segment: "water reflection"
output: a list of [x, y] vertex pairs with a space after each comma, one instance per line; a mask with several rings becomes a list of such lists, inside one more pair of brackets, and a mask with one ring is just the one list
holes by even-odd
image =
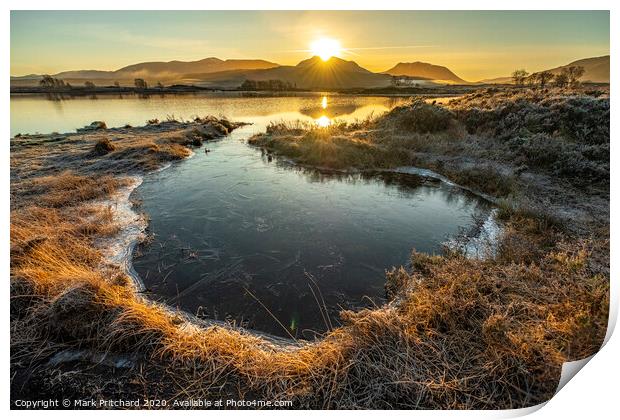
[[329, 96], [323, 96], [317, 103], [299, 109], [300, 114], [310, 117], [317, 126], [322, 127], [327, 127], [333, 124], [337, 119], [346, 122], [353, 122], [379, 115], [395, 106], [400, 105], [408, 99], [402, 98], [383, 98], [387, 107], [369, 110], [366, 105], [353, 102], [347, 102], [339, 101], [340, 98], [335, 98], [335, 103], [330, 102]]
[[299, 112], [304, 115], [311, 117], [316, 125], [320, 127], [329, 127], [336, 118], [345, 119], [355, 113], [360, 107], [360, 106], [354, 103], [335, 103], [329, 104], [327, 96], [323, 96], [317, 103], [310, 106], [299, 109]]
[[322, 126], [327, 126], [335, 119], [351, 122], [357, 119], [364, 119], [371, 114], [378, 115], [405, 101], [405, 98], [365, 97], [342, 95], [318, 95], [309, 93], [304, 95], [271, 97], [247, 97], [240, 93], [197, 93], [154, 95], [146, 96], [133, 94], [113, 95], [97, 95], [96, 101], [85, 97], [72, 97], [58, 96], [48, 100], [44, 96], [18, 95], [11, 96], [11, 135], [29, 133], [70, 132], [98, 120], [105, 121], [108, 127], [121, 127], [127, 124], [134, 126], [144, 125], [146, 120], [155, 119], [164, 120], [167, 115], [173, 114], [182, 119], [190, 119], [196, 116], [213, 115], [224, 115], [231, 119], [256, 123], [254, 131], [259, 131], [271, 121], [286, 120], [298, 120], [316, 123]]
[[[442, 183], [439, 179], [416, 174], [374, 170], [352, 173], [337, 170], [319, 169], [291, 164], [289, 160], [281, 160], [276, 157], [276, 165], [298, 173], [311, 183], [327, 183], [336, 181], [353, 185], [369, 185], [382, 184], [386, 189], [399, 194], [400, 198], [407, 199], [419, 195], [418, 189], [422, 187], [437, 188], [446, 204], [465, 204], [472, 207], [479, 207], [479, 211], [486, 212], [490, 204], [480, 197], [468, 191], [455, 186], [451, 187]], [[268, 162], [272, 162], [273, 156], [267, 155]]]
[[328, 127], [330, 124], [331, 126], [331, 119], [328, 117], [324, 115], [315, 120], [316, 124], [320, 127]]

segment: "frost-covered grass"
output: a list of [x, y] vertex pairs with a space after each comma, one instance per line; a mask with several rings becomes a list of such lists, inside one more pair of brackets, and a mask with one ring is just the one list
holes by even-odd
[[570, 91], [495, 90], [489, 90], [472, 94], [449, 102], [447, 107], [465, 127], [468, 133], [482, 139], [481, 144], [493, 145], [480, 151], [480, 155], [527, 168], [541, 170], [579, 185], [602, 182], [608, 184], [609, 174], [610, 116], [610, 104], [608, 95], [591, 96]]

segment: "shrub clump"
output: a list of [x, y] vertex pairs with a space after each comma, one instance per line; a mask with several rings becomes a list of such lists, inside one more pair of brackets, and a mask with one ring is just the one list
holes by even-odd
[[603, 144], [609, 142], [610, 112], [610, 98], [549, 92], [513, 91], [482, 91], [451, 101], [448, 105], [458, 120], [464, 123], [470, 133], [482, 134], [489, 133], [500, 139], [508, 139], [518, 135], [524, 136], [536, 134], [545, 134], [562, 137], [568, 140], [584, 144]]
[[115, 146], [112, 143], [108, 138], [103, 138], [96, 143], [94, 147], [94, 150], [97, 155], [102, 156], [107, 154], [115, 150]]
[[[335, 134], [339, 129], [338, 127], [325, 129], [319, 128], [314, 128], [308, 131], [300, 131], [296, 128], [289, 130], [277, 126], [268, 128], [268, 133], [279, 133], [275, 134], [256, 135], [247, 141], [251, 144], [293, 159], [302, 164], [331, 169], [356, 168], [366, 169], [371, 168], [384, 168], [394, 167], [405, 164], [409, 161], [408, 155], [400, 150], [377, 147], [377, 145], [362, 139], [353, 139]], [[296, 136], [299, 131], [302, 135]]]
[[92, 131], [103, 130], [107, 129], [107, 126], [105, 122], [101, 121], [95, 121], [88, 125], [82, 128], [77, 129], [78, 132], [87, 132]]
[[434, 104], [430, 104], [420, 99], [418, 99], [409, 104], [395, 108], [384, 117], [384, 121], [390, 121], [399, 128], [419, 133], [434, 133], [448, 129], [453, 118], [452, 113], [448, 110]]
[[590, 184], [609, 180], [610, 171], [609, 158], [609, 143], [597, 144], [582, 144], [567, 141], [561, 138], [542, 133], [537, 133], [532, 135], [518, 136], [513, 137], [505, 142], [505, 156], [511, 158], [515, 164], [544, 169], [558, 177], [571, 179], [578, 184]]
[[609, 181], [610, 160], [610, 105], [608, 97], [601, 96], [577, 95], [573, 93], [512, 90], [487, 90], [468, 95], [450, 102], [448, 106], [470, 134], [487, 139], [488, 147], [482, 152], [487, 157], [529, 169], [538, 169], [567, 180], [578, 186]]

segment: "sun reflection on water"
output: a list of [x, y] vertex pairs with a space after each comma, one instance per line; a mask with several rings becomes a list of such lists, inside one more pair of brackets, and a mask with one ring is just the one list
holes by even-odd
[[320, 127], [328, 127], [331, 123], [331, 119], [325, 115], [322, 115], [322, 116], [315, 120], [316, 124]]
[[[329, 118], [324, 112], [319, 118], [315, 119], [315, 123], [320, 127], [327, 127], [332, 123], [331, 118]], [[328, 105], [327, 98], [327, 96], [323, 96], [321, 102], [321, 106], [323, 110], [326, 110]]]

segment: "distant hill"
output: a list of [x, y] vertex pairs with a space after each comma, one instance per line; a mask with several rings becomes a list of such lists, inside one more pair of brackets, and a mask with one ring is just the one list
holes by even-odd
[[[555, 74], [557, 74], [561, 72], [563, 68], [574, 66], [582, 66], [585, 71], [584, 75], [579, 80], [583, 82], [609, 83], [610, 79], [610, 55], [588, 58], [575, 61], [565, 65], [556, 67], [547, 70]], [[507, 76], [490, 79], [486, 79], [476, 82], [480, 84], [506, 84], [513, 83], [512, 77]]]
[[240, 71], [236, 70], [227, 72], [207, 74], [190, 74], [186, 76], [186, 81], [208, 86], [237, 87], [245, 80], [254, 80], [258, 81], [271, 80], [279, 80], [290, 83], [298, 88], [309, 89], [314, 88], [337, 89], [383, 87], [389, 86], [391, 82], [391, 76], [383, 74], [375, 73], [363, 68], [353, 61], [347, 61], [333, 56], [329, 60], [325, 61], [316, 56], [302, 61], [295, 66], [281, 66], [268, 69]]
[[493, 78], [489, 79], [485, 79], [475, 82], [475, 84], [512, 84], [514, 79], [510, 76], [504, 76], [502, 77]]
[[601, 83], [609, 83], [610, 79], [610, 55], [588, 58], [575, 61], [563, 66], [558, 67], [548, 70], [555, 74], [560, 73], [563, 68], [573, 66], [581, 66], [585, 69], [585, 73], [580, 79], [581, 81], [585, 81]]
[[234, 70], [263, 69], [278, 67], [278, 64], [262, 60], [241, 60], [237, 59], [221, 60], [214, 57], [201, 60], [189, 62], [178, 61], [162, 62], [150, 62], [131, 65], [117, 70], [116, 73], [121, 75], [128, 74], [132, 77], [153, 78], [165, 78], [168, 74], [177, 77], [192, 73], [210, 73]]
[[418, 77], [422, 79], [438, 80], [458, 84], [467, 84], [468, 82], [462, 79], [446, 67], [417, 61], [419, 62], [406, 63], [402, 62], [382, 73], [394, 76], [399, 76]]
[[[189, 73], [209, 73], [238, 70], [275, 68], [278, 64], [263, 60], [247, 60], [235, 59], [223, 60], [213, 57], [201, 60], [193, 61], [146, 62], [130, 65], [114, 71], [85, 70], [69, 71], [60, 72], [51, 76], [65, 80], [76, 82], [89, 80], [95, 82], [99, 81], [112, 82], [116, 81], [133, 83], [134, 78], [143, 78], [152, 83], [157, 81], [168, 82], [175, 82], [185, 77]], [[11, 77], [11, 81], [40, 80], [42, 75], [28, 75], [20, 77]]]

